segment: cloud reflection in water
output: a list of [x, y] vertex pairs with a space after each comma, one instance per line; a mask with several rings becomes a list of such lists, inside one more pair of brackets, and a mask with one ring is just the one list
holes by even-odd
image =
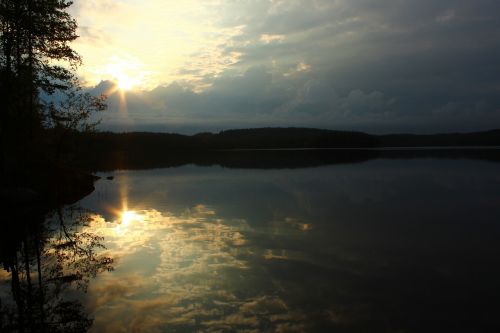
[[[216, 211], [202, 205], [198, 205], [178, 216], [152, 209], [130, 212], [112, 222], [106, 221], [100, 216], [96, 216], [91, 226], [92, 231], [105, 237], [110, 254], [117, 260], [115, 272], [101, 275], [89, 289], [88, 308], [94, 313], [95, 322], [93, 327], [94, 331], [117, 332], [125, 331], [160, 332], [166, 328], [184, 330], [201, 329], [211, 331], [229, 330], [235, 327], [257, 331], [265, 325], [278, 327], [290, 327], [300, 316], [292, 315], [284, 301], [277, 296], [265, 295], [256, 283], [260, 278], [248, 269], [249, 262], [245, 259], [253, 254], [242, 232], [250, 229], [244, 220], [225, 221], [217, 217]], [[286, 257], [274, 254], [270, 250], [263, 256], [267, 259]]]
[[[97, 182], [98, 190], [84, 201], [84, 205], [102, 214], [94, 220], [93, 229], [105, 237], [110, 254], [117, 262], [115, 272], [102, 274], [90, 287], [87, 305], [95, 319], [94, 332], [138, 331], [142, 332], [245, 331], [272, 332], [368, 332], [421, 332], [433, 327], [446, 331], [466, 332], [478, 322], [493, 326], [496, 322], [497, 283], [500, 271], [494, 263], [500, 254], [498, 218], [498, 165], [479, 161], [429, 160], [381, 160], [358, 164], [294, 170], [244, 170], [188, 166], [178, 168], [114, 172], [115, 180]], [[126, 223], [110, 213], [109, 207], [123, 208], [123, 193], [126, 197], [131, 218]]]

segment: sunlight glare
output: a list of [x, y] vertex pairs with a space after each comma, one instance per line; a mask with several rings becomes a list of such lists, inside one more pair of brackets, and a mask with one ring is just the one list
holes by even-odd
[[104, 71], [115, 83], [117, 88], [120, 90], [125, 91], [138, 87], [142, 84], [142, 78], [144, 75], [140, 70], [138, 64], [131, 61], [124, 60], [113, 56], [112, 62], [109, 63]]
[[139, 219], [139, 215], [134, 211], [123, 211], [121, 215], [121, 222], [124, 226], [128, 226], [132, 221], [137, 220]]
[[117, 81], [118, 88], [122, 90], [129, 90], [135, 86], [134, 80], [133, 80], [130, 78], [125, 76], [121, 76]]
[[134, 211], [129, 211], [125, 210], [121, 212], [120, 217], [116, 222], [117, 222], [114, 228], [113, 228], [116, 235], [123, 236], [127, 234], [134, 228], [135, 224], [144, 220], [144, 216], [139, 214]]

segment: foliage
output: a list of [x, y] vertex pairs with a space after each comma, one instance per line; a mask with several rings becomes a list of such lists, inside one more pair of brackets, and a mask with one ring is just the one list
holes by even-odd
[[[58, 210], [59, 227], [59, 231], [49, 240], [46, 254], [54, 264], [50, 268], [49, 276], [51, 276], [50, 281], [65, 285], [68, 284], [74, 284], [81, 290], [86, 291], [91, 278], [95, 278], [98, 273], [113, 270], [112, 264], [114, 259], [99, 254], [98, 250], [106, 249], [103, 244], [104, 238], [90, 231], [89, 226], [93, 219], [93, 215], [88, 212], [77, 207], [70, 207], [66, 209], [68, 215], [64, 217], [62, 212]], [[67, 224], [65, 221], [71, 221]]]
[[[70, 43], [78, 37], [76, 33], [77, 23], [67, 11], [73, 2], [66, 0], [1, 0], [0, 5], [0, 80], [1, 99], [3, 104], [0, 131], [2, 142], [39, 142], [36, 137], [45, 135], [46, 127], [70, 130], [87, 130], [93, 128], [93, 124], [86, 124], [92, 112], [105, 110], [104, 97], [94, 97], [88, 94], [83, 94], [75, 76], [75, 71], [82, 62], [80, 57], [71, 47]], [[40, 99], [41, 92], [49, 96], [56, 94], [65, 98], [59, 103], [42, 103]]]
[[82, 88], [75, 86], [63, 92], [64, 97], [61, 101], [57, 102], [52, 101], [46, 104], [46, 115], [44, 118], [46, 127], [68, 131], [76, 131], [89, 132], [94, 131], [100, 121], [90, 121], [91, 116], [95, 113], [106, 110], [106, 104], [104, 104], [105, 96], [96, 97], [88, 93], [82, 93]]
[[[80, 299], [86, 291], [91, 280], [100, 273], [113, 270], [113, 259], [104, 255], [103, 237], [95, 234], [89, 225], [92, 221], [93, 214], [78, 207], [73, 206], [57, 212], [47, 223], [36, 224], [29, 233], [23, 232], [21, 227], [13, 234], [21, 234], [21, 241], [11, 244], [0, 252], [0, 264], [10, 273], [11, 283], [11, 293], [2, 293], [2, 300], [7, 300], [3, 305], [0, 300], [0, 332], [44, 332], [48, 333], [87, 332], [93, 323]], [[34, 211], [21, 216], [34, 221], [42, 221], [46, 218], [43, 212]], [[17, 216], [13, 210], [10, 214]]]

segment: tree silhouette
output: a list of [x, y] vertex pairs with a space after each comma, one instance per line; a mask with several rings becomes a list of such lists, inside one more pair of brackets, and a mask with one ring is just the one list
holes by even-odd
[[[0, 5], [0, 35], [1, 51], [0, 55], [2, 103], [0, 134], [3, 145], [23, 142], [31, 146], [38, 136], [48, 134], [43, 130], [48, 127], [64, 127], [75, 128], [75, 124], [87, 119], [89, 112], [104, 110], [103, 97], [76, 97], [80, 92], [74, 70], [81, 64], [81, 57], [71, 48], [70, 43], [78, 37], [76, 33], [77, 24], [67, 11], [73, 2], [65, 0], [1, 0]], [[56, 107], [51, 103], [41, 103], [40, 94], [52, 95], [58, 91], [63, 93], [69, 103], [78, 106], [70, 108]], [[85, 101], [87, 109], [82, 113], [81, 101]]]
[[[78, 300], [67, 296], [68, 292], [78, 290], [85, 293], [91, 279], [101, 272], [113, 270], [113, 259], [98, 252], [103, 248], [103, 238], [93, 233], [91, 229], [87, 228], [92, 219], [92, 214], [77, 207], [71, 207], [57, 210], [53, 218], [55, 230], [47, 223], [43, 223], [46, 215], [37, 211], [25, 215], [19, 214], [20, 219], [29, 219], [34, 230], [17, 230], [19, 240], [1, 248], [0, 255], [0, 262], [11, 275], [11, 302], [7, 302], [9, 298], [0, 301], [0, 332], [86, 332], [92, 324], [92, 320], [87, 314], [84, 307]], [[23, 221], [18, 225], [23, 227], [28, 224]], [[3, 236], [1, 242], [5, 241]]]

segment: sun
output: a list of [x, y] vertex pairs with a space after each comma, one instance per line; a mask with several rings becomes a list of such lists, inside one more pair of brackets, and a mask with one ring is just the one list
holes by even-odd
[[117, 79], [116, 84], [120, 90], [131, 90], [137, 83], [131, 78], [126, 76], [122, 76], [118, 78]]
[[114, 82], [119, 90], [126, 91], [131, 90], [141, 85], [141, 81], [140, 74], [137, 68], [137, 65], [133, 63], [119, 59], [113, 59], [115, 60], [107, 65], [104, 71], [107, 76]]
[[138, 79], [133, 77], [124, 70], [125, 69], [119, 68], [114, 68], [111, 74], [112, 74], [113, 78], [118, 89], [123, 90], [131, 90], [140, 84]]

